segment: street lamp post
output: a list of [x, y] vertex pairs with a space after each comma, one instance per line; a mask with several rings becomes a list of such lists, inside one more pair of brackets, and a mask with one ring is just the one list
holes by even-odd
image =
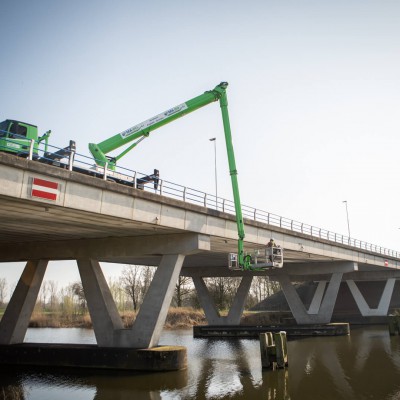
[[216, 137], [208, 139], [213, 142], [214, 142], [214, 155], [215, 173], [215, 188], [216, 204], [216, 208], [218, 211], [218, 194], [217, 177], [217, 166], [216, 149]]
[[343, 201], [343, 203], [345, 203], [346, 210], [347, 222], [348, 229], [349, 243], [350, 241], [350, 235], [351, 237], [350, 230], [349, 220], [348, 209], [347, 200]]

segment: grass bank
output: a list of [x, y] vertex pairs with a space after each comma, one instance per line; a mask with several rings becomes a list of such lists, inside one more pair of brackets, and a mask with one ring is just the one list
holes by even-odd
[[[34, 312], [30, 322], [29, 327], [49, 327], [56, 328], [75, 327], [92, 329], [92, 322], [88, 313], [83, 315], [63, 315], [60, 313], [38, 312]], [[207, 324], [204, 314], [201, 310], [197, 310], [190, 308], [170, 308], [166, 320], [164, 328], [169, 329], [180, 329], [189, 328], [195, 325]], [[126, 329], [127, 328], [131, 327], [136, 318], [137, 313], [131, 311], [119, 313]]]
[[[35, 311], [30, 321], [29, 327], [40, 327], [63, 328], [75, 327], [82, 328], [92, 329], [92, 323], [89, 314], [77, 315], [67, 315], [55, 312], [45, 312]], [[207, 325], [207, 321], [202, 310], [192, 309], [194, 308], [181, 307], [183, 308], [170, 308], [166, 320], [164, 327], [166, 329], [181, 329], [190, 328], [197, 325]], [[255, 312], [245, 311], [241, 319], [241, 325], [271, 325], [284, 324], [292, 321], [292, 317], [290, 312]], [[136, 313], [132, 311], [120, 312], [125, 328], [131, 327], [136, 318]], [[221, 315], [226, 315], [228, 312], [221, 312]], [[0, 320], [3, 313], [0, 309]]]

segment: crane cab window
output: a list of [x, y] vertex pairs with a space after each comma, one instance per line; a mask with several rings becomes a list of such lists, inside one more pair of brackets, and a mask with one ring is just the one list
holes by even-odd
[[12, 122], [9, 127], [8, 130], [10, 134], [9, 136], [12, 137], [19, 138], [26, 137], [27, 135], [27, 130], [26, 126], [21, 125], [16, 122]]
[[14, 137], [17, 133], [17, 125], [14, 121], [13, 123], [11, 123], [8, 129], [9, 133], [10, 138], [11, 137]]
[[27, 127], [23, 125], [18, 124], [17, 127], [17, 134], [19, 137], [23, 136], [21, 137], [26, 137], [27, 135]]

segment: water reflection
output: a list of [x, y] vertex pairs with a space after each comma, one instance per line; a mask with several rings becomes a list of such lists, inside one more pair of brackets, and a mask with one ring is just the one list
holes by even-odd
[[[5, 389], [5, 393], [12, 399], [17, 398], [45, 400], [50, 399], [93, 399], [97, 400], [134, 399], [161, 399], [161, 393], [166, 390], [178, 390], [187, 386], [187, 371], [147, 374], [125, 374], [118, 372], [109, 372], [105, 373], [82, 371], [78, 375], [70, 370], [51, 372], [47, 370], [37, 371], [25, 368], [6, 371], [1, 371], [1, 387]], [[10, 396], [17, 390], [23, 393], [24, 397]], [[0, 399], [7, 396], [2, 396], [2, 392], [0, 389]]]
[[[92, 399], [98, 400], [151, 399], [260, 399], [266, 400], [367, 399], [400, 400], [400, 337], [389, 337], [386, 327], [352, 329], [351, 336], [341, 337], [312, 338], [288, 342], [289, 366], [287, 370], [267, 371], [261, 369], [261, 364], [258, 340], [238, 340], [230, 341], [199, 339], [192, 339], [192, 331], [165, 332], [161, 343], [186, 346], [188, 350], [188, 369], [184, 371], [152, 374], [102, 373], [95, 372], [45, 371], [24, 370], [1, 372], [1, 388], [12, 388], [23, 391], [26, 400], [67, 399], [81, 400]], [[43, 341], [44, 330], [36, 330], [30, 335], [40, 335]], [[86, 333], [83, 340], [89, 341]], [[54, 329], [47, 333], [54, 335]]]
[[252, 340], [232, 340], [228, 341], [216, 340], [197, 340], [199, 344], [191, 356], [197, 361], [197, 365], [190, 364], [191, 378], [188, 386], [183, 390], [163, 394], [172, 396], [164, 398], [195, 399], [262, 399], [266, 400], [281, 399], [289, 399], [288, 392], [288, 370], [270, 371], [262, 372], [258, 341]]
[[366, 328], [353, 329], [350, 337], [317, 338], [291, 342], [289, 348], [291, 357], [289, 367], [290, 376], [289, 381], [290, 395], [294, 397], [297, 393], [301, 393], [301, 399], [391, 399], [398, 390], [400, 381], [399, 359], [400, 349], [399, 345], [400, 341], [398, 337], [391, 338], [388, 333], [386, 327]]

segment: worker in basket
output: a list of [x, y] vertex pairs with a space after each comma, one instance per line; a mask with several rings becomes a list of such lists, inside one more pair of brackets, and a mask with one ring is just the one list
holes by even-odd
[[277, 246], [273, 238], [271, 238], [269, 242], [267, 244], [267, 248], [271, 248], [271, 250], [269, 252], [269, 260], [272, 262], [274, 260], [274, 256], [277, 255], [281, 254], [280, 246]]

